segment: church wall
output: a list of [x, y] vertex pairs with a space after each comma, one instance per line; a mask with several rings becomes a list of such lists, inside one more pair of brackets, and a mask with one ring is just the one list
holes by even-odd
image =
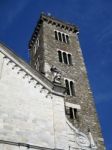
[[[57, 67], [62, 73], [62, 81], [64, 84], [64, 78], [67, 78], [73, 80], [75, 85], [75, 96], [66, 96], [65, 101], [68, 101], [73, 103], [78, 104], [81, 106], [81, 110], [78, 112], [79, 120], [76, 126], [78, 128], [85, 133], [88, 134], [88, 127], [89, 127], [93, 135], [94, 139], [97, 144], [99, 149], [103, 150], [104, 145], [103, 145], [102, 141], [98, 140], [102, 138], [101, 132], [99, 124], [99, 121], [98, 121], [92, 94], [89, 84], [86, 70], [83, 58], [78, 39], [77, 40], [77, 35], [73, 33], [55, 26], [56, 25], [48, 24], [47, 22], [43, 22], [43, 28], [44, 32], [43, 37], [44, 44], [43, 42], [44, 47], [45, 67], [46, 77], [50, 80], [52, 80], [52, 74], [50, 70], [51, 66], [53, 65]], [[72, 54], [72, 65], [67, 65], [63, 63], [60, 63], [59, 60], [57, 50], [58, 49], [68, 52]], [[68, 44], [55, 40], [55, 38], [54, 31], [57, 30], [61, 32], [65, 32], [66, 34], [70, 35], [70, 43]]]
[[[0, 74], [1, 76], [0, 81], [0, 140], [13, 142], [20, 143], [24, 143], [43, 147], [50, 148], [55, 148], [66, 149], [67, 145], [66, 132], [66, 125], [64, 107], [64, 101], [63, 97], [51, 94], [48, 95], [48, 90], [44, 89], [42, 89], [42, 85], [38, 84], [36, 88], [34, 88], [34, 84], [32, 80], [30, 83], [30, 79], [28, 75], [24, 78], [25, 72], [23, 71], [19, 71], [20, 68], [17, 67], [13, 68], [14, 64], [9, 62], [9, 60], [3, 58], [3, 56], [0, 52]], [[12, 146], [0, 143], [0, 147], [2, 147], [6, 150], [26, 150], [24, 147], [18, 148], [12, 145]], [[3, 67], [1, 64], [4, 61]], [[2, 74], [1, 74], [1, 70], [2, 70]]]

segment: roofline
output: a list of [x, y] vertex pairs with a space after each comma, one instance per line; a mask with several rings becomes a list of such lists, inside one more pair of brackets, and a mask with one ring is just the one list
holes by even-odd
[[45, 13], [41, 13], [40, 17], [35, 28], [31, 38], [29, 42], [29, 49], [31, 49], [32, 45], [35, 43], [36, 39], [37, 36], [40, 29], [41, 24], [42, 26], [43, 21], [48, 22], [48, 23], [59, 27], [72, 32], [75, 33], [79, 33], [79, 30], [77, 26], [72, 24], [68, 23], [65, 22], [55, 18], [52, 16], [46, 15]]
[[0, 49], [1, 54], [2, 53], [13, 62], [14, 62], [22, 69], [26, 71], [24, 72], [27, 72], [30, 76], [36, 80], [41, 84], [48, 90], [51, 92], [49, 93], [53, 93], [52, 94], [64, 97], [65, 89], [65, 87], [63, 87], [60, 85], [52, 84], [54, 83], [49, 80], [43, 75], [34, 69], [27, 63], [22, 59], [19, 57], [13, 52], [12, 51], [12, 50], [5, 45], [6, 44], [0, 43], [0, 47], [4, 48], [2, 49], [4, 50]]

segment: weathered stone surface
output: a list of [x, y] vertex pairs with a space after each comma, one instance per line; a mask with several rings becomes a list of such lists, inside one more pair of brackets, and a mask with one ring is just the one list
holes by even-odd
[[[55, 148], [66, 149], [67, 145], [66, 132], [66, 124], [64, 108], [64, 101], [62, 96], [55, 95], [51, 93], [52, 94], [48, 94], [48, 90], [46, 89], [42, 89], [43, 85], [39, 84], [34, 88], [35, 83], [34, 82], [29, 80], [29, 75], [24, 78], [24, 72], [23, 70], [18, 73], [18, 66], [13, 69], [14, 63], [9, 62], [8, 58], [3, 58], [3, 54], [0, 53], [0, 61], [1, 63], [4, 59], [4, 63], [2, 69], [2, 73], [0, 81], [0, 113], [1, 111], [0, 118], [0, 140], [7, 141], [9, 141], [19, 143], [27, 143], [38, 146], [49, 148]], [[9, 150], [15, 150], [19, 148], [11, 148], [14, 146], [9, 146], [4, 144], [4, 149]], [[25, 149], [26, 148], [21, 148], [21, 150]]]
[[[24, 150], [28, 149], [32, 150], [37, 149], [59, 149], [70, 150], [82, 149], [89, 150], [93, 149], [104, 150], [104, 147], [100, 127], [97, 116], [93, 99], [88, 80], [85, 66], [77, 35], [73, 32], [76, 27], [68, 24], [64, 26], [64, 23], [59, 21], [52, 21], [53, 18], [49, 18], [44, 19], [39, 26], [38, 36], [34, 39], [39, 40], [39, 46], [36, 41], [30, 45], [31, 63], [32, 68], [22, 60], [19, 58], [4, 46], [0, 44], [0, 117], [0, 149], [7, 150]], [[75, 96], [70, 96], [66, 95], [64, 100], [63, 93], [65, 89], [61, 86], [64, 86], [64, 79], [67, 78], [74, 81], [75, 87]], [[78, 120], [72, 120], [65, 116], [65, 105], [72, 105], [68, 103], [71, 103], [78, 108]], [[68, 65], [59, 62], [57, 50], [59, 49], [72, 54], [72, 65]], [[65, 43], [55, 40], [54, 30], [59, 30], [57, 31], [63, 32], [69, 35], [70, 40], [69, 44]], [[54, 83], [50, 81], [54, 81], [51, 69], [54, 65], [61, 73], [61, 83]], [[36, 60], [38, 63], [37, 71], [34, 71]], [[89, 126], [90, 131], [87, 130]]]
[[[39, 56], [41, 58], [39, 62], [41, 65], [40, 71], [42, 70], [47, 78], [52, 81], [52, 74], [50, 70], [51, 66], [53, 65], [60, 70], [61, 70], [62, 74], [62, 83], [64, 86], [64, 78], [67, 78], [73, 80], [75, 85], [75, 96], [66, 96], [64, 100], [72, 103], [81, 105], [81, 109], [78, 113], [79, 119], [76, 126], [82, 131], [87, 134], [88, 134], [88, 127], [89, 127], [91, 131], [95, 141], [97, 144], [99, 150], [103, 150], [104, 148], [104, 144], [98, 140], [101, 136], [102, 138], [101, 130], [96, 112], [92, 94], [89, 84], [89, 83], [85, 66], [82, 53], [77, 35], [71, 31], [66, 30], [60, 26], [53, 25], [53, 24], [48, 21], [43, 21], [43, 22], [40, 27], [40, 32], [38, 32], [38, 37], [42, 37], [40, 39], [41, 43], [39, 49], [37, 49], [37, 53], [35, 57]], [[72, 54], [72, 65], [67, 65], [63, 63], [60, 63], [59, 60], [57, 51], [58, 49], [62, 50], [71, 54]], [[65, 43], [55, 40], [55, 36], [54, 31], [57, 30], [68, 34], [70, 39], [70, 43], [69, 44]], [[33, 48], [31, 48], [31, 52], [33, 53]], [[33, 65], [33, 61], [31, 64]]]

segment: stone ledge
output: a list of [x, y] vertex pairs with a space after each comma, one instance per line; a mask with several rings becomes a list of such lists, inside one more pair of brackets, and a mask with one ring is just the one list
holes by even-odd
[[20, 146], [25, 147], [29, 148], [28, 149], [32, 148], [32, 149], [45, 150], [62, 150], [64, 149], [59, 149], [53, 148], [55, 149], [43, 147], [38, 146], [25, 143], [21, 143], [17, 142], [19, 143], [11, 141], [0, 140], [0, 144], [4, 144], [17, 146], [20, 147]]

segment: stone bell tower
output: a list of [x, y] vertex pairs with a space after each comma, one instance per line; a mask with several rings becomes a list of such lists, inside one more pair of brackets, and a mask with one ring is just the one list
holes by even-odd
[[92, 94], [89, 84], [86, 70], [81, 50], [77, 34], [79, 33], [78, 29], [75, 25], [69, 24], [54, 18], [53, 17], [48, 15], [42, 14], [38, 22], [31, 39], [29, 43], [30, 54], [31, 58], [30, 62], [31, 66], [41, 73], [47, 78], [56, 84], [60, 86], [60, 84], [65, 86], [66, 88], [65, 105], [65, 110], [66, 116], [73, 126], [80, 130], [82, 132], [86, 134], [86, 135], [91, 134], [95, 142], [97, 148], [96, 149], [100, 150], [104, 150], [104, 145], [100, 127], [96, 112]]

